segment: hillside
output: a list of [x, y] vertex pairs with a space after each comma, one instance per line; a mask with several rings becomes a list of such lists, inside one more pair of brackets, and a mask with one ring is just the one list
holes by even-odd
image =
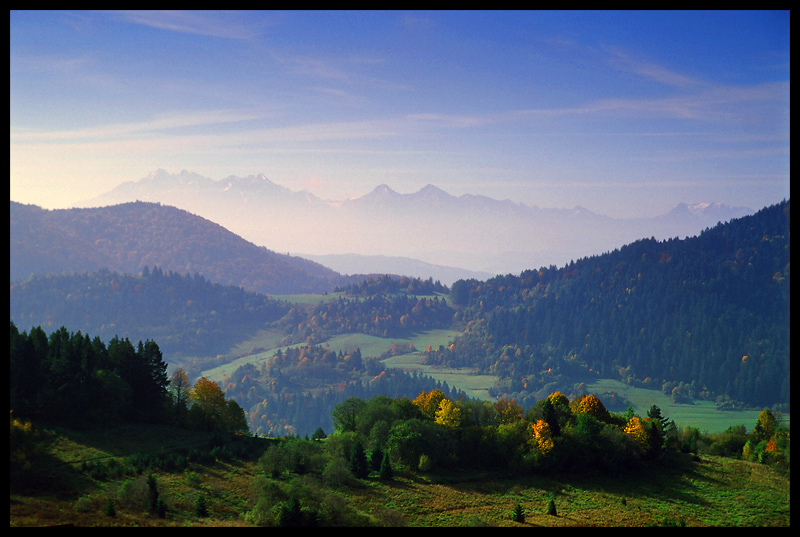
[[35, 206], [24, 205], [11, 201], [10, 206], [10, 281], [37, 275], [86, 272], [102, 269], [133, 274], [139, 274], [145, 266], [155, 266], [181, 274], [199, 274], [216, 283], [240, 286], [251, 291], [276, 294], [326, 291], [336, 285], [343, 285], [355, 281], [311, 261], [276, 253], [248, 242], [219, 225], [180, 209], [155, 203], [136, 202], [90, 209], [44, 210]]
[[[381, 481], [376, 472], [360, 481], [330, 470], [324, 473], [288, 471], [275, 478], [267, 475], [262, 452], [275, 440], [238, 438], [220, 445], [222, 438], [163, 426], [126, 425], [91, 431], [49, 428], [40, 432], [41, 450], [22, 487], [11, 487], [10, 527], [69, 525], [81, 527], [248, 527], [274, 525], [278, 508], [291, 494], [326, 518], [325, 525], [384, 527], [581, 527], [640, 527], [684, 524], [688, 526], [790, 527], [790, 480], [770, 466], [713, 455], [677, 454], [636, 474], [605, 476], [588, 472], [519, 477], [496, 472], [398, 472], [392, 481]], [[159, 496], [165, 499], [166, 511], [163, 518], [147, 511], [147, 477], [152, 472]], [[515, 522], [511, 515], [517, 503], [524, 509], [525, 522]], [[209, 514], [197, 516], [198, 499], [202, 497]], [[284, 443], [306, 449], [308, 440], [296, 439]], [[548, 514], [547, 505], [553, 499], [557, 515]], [[109, 500], [113, 500], [113, 516], [108, 515]], [[332, 450], [336, 448], [333, 440], [326, 440]]]
[[427, 353], [428, 363], [477, 368], [503, 377], [495, 392], [523, 401], [536, 401], [552, 389], [595, 378], [616, 378], [632, 384], [663, 390], [675, 397], [715, 399], [723, 409], [741, 403], [751, 407], [782, 405], [787, 411], [790, 401], [790, 340], [789, 336], [790, 286], [790, 204], [786, 201], [742, 218], [706, 230], [697, 237], [659, 241], [652, 239], [637, 241], [607, 254], [580, 259], [561, 268], [551, 267], [486, 280], [457, 281], [451, 288], [452, 302], [474, 329], [451, 348]]
[[233, 286], [215, 285], [196, 273], [193, 277], [163, 271], [157, 267], [145, 267], [141, 274], [135, 275], [113, 272], [105, 269], [94, 272], [37, 276], [10, 285], [10, 317], [23, 331], [39, 325], [48, 332], [62, 326], [108, 340], [119, 333], [136, 340], [156, 339], [171, 363], [187, 356], [214, 356], [226, 352], [233, 346], [257, 331], [267, 328], [287, 314], [291, 308], [289, 304]]

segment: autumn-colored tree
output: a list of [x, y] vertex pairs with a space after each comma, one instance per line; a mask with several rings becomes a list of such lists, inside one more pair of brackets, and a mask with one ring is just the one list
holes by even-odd
[[633, 438], [643, 454], [647, 452], [650, 446], [649, 436], [639, 417], [634, 415], [628, 421], [624, 428], [624, 432]]
[[435, 422], [449, 428], [455, 428], [459, 426], [461, 422], [461, 409], [454, 403], [446, 399], [442, 399], [439, 404], [439, 408], [436, 412], [435, 417]]
[[580, 414], [584, 413], [594, 417], [601, 421], [608, 421], [610, 418], [610, 414], [600, 399], [593, 394], [588, 394], [575, 398], [570, 404], [570, 408], [574, 414]]
[[764, 440], [769, 440], [774, 434], [778, 424], [777, 420], [771, 411], [765, 408], [761, 412], [758, 417], [752, 434], [753, 436], [754, 443], [758, 443]]
[[549, 453], [554, 447], [551, 430], [549, 424], [544, 420], [538, 420], [532, 425], [533, 433], [532, 441], [537, 449], [543, 454]]
[[423, 414], [430, 419], [435, 419], [437, 411], [442, 400], [446, 399], [446, 397], [439, 389], [434, 389], [429, 392], [422, 391], [412, 402], [419, 408]]
[[569, 407], [569, 401], [567, 397], [562, 393], [558, 391], [552, 393], [547, 397], [554, 406], [564, 406]]
[[226, 430], [230, 431], [247, 430], [247, 424], [243, 409], [233, 400], [227, 401], [222, 391], [216, 383], [201, 376], [192, 389], [190, 395], [191, 407], [188, 413], [188, 421], [193, 427], [205, 430]]
[[517, 403], [515, 399], [511, 399], [501, 398], [494, 406], [501, 424], [506, 424], [522, 420], [523, 418], [523, 408]]

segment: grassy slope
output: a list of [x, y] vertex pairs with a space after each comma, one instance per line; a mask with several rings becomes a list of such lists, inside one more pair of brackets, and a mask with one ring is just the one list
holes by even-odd
[[[514, 505], [520, 503], [526, 512], [526, 525], [557, 526], [639, 526], [681, 520], [692, 526], [790, 526], [789, 480], [763, 465], [703, 455], [697, 463], [682, 455], [674, 463], [624, 478], [585, 476], [535, 477], [516, 479], [493, 475], [401, 475], [387, 485], [374, 476], [354, 487], [334, 491], [369, 521], [415, 526], [519, 525], [509, 519]], [[159, 519], [138, 508], [119, 507], [115, 519], [102, 514], [108, 497], [114, 496], [124, 479], [144, 479], [120, 477], [97, 482], [76, 470], [77, 465], [65, 462], [144, 451], [158, 452], [163, 448], [206, 441], [206, 437], [163, 428], [129, 427], [98, 434], [63, 431], [50, 442], [42, 460], [43, 467], [27, 482], [28, 490], [10, 493], [10, 526], [35, 526], [71, 523], [81, 526], [247, 526], [241, 515], [253, 506], [252, 481], [259, 471], [256, 462], [218, 462], [211, 466], [191, 466], [192, 479], [184, 472], [168, 473], [156, 472], [159, 488], [170, 509], [165, 519]], [[201, 492], [207, 500], [211, 516], [200, 520], [193, 515], [194, 501]], [[554, 499], [559, 516], [545, 514], [550, 497]]]

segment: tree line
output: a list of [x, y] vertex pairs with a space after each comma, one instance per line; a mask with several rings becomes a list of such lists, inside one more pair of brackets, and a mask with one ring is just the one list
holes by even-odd
[[63, 326], [48, 336], [41, 327], [34, 327], [28, 332], [20, 332], [12, 320], [10, 324], [10, 410], [19, 418], [80, 428], [120, 423], [165, 423], [198, 430], [249, 431], [244, 412], [235, 401], [226, 399], [222, 388], [202, 377], [192, 387], [184, 371], [179, 369], [170, 377], [167, 373], [167, 364], [157, 343], [148, 339], [135, 345], [127, 338], [114, 337], [106, 345], [97, 335], [93, 338], [79, 331], [71, 333]]

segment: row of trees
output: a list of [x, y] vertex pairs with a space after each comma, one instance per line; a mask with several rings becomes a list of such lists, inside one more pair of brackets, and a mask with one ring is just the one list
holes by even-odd
[[374, 295], [361, 299], [357, 298], [349, 299], [340, 297], [336, 300], [321, 303], [307, 316], [292, 310], [283, 322], [290, 337], [286, 341], [295, 343], [302, 342], [313, 344], [322, 342], [335, 334], [356, 332], [381, 337], [401, 337], [424, 330], [450, 327], [455, 310], [448, 305], [445, 298], [412, 297], [403, 295]]
[[336, 435], [364, 445], [368, 452], [376, 450], [389, 454], [392, 465], [410, 468], [479, 469], [528, 473], [557, 469], [597, 469], [616, 472], [626, 468], [634, 468], [645, 461], [660, 458], [666, 451], [679, 449], [679, 434], [674, 424], [661, 416], [656, 406], [643, 418], [632, 413], [624, 414], [609, 413], [595, 395], [585, 395], [570, 401], [561, 393], [555, 392], [526, 411], [513, 400], [502, 399], [496, 403], [450, 398], [438, 390], [419, 393], [416, 399], [375, 397], [367, 401], [351, 398], [335, 408], [333, 415]]
[[449, 294], [449, 289], [438, 281], [434, 282], [432, 278], [425, 280], [403, 276], [397, 277], [389, 275], [382, 275], [375, 277], [370, 277], [358, 283], [354, 283], [343, 287], [336, 286], [333, 292], [341, 292], [351, 296], [364, 296], [398, 294], [419, 295]]
[[125, 422], [152, 423], [168, 423], [183, 427], [205, 430], [249, 431], [243, 410], [235, 401], [226, 399], [222, 388], [202, 377], [192, 386], [185, 372], [180, 368], [170, 377], [159, 346], [152, 339], [134, 345], [126, 338], [114, 337], [107, 345], [98, 337], [93, 338], [80, 332], [71, 333], [62, 327], [47, 336], [40, 326], [32, 328], [30, 332], [21, 332], [10, 322], [10, 408], [18, 418], [78, 427]]

